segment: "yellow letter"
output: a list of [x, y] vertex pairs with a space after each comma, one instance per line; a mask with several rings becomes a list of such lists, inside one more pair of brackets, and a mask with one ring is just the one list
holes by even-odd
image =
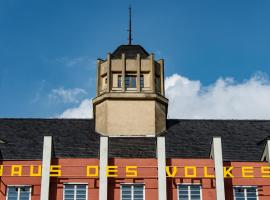
[[224, 171], [224, 178], [234, 178], [233, 174], [231, 172], [234, 167], [232, 166], [228, 168], [227, 167], [223, 167]]
[[242, 169], [242, 177], [245, 178], [253, 178], [254, 177], [253, 172], [253, 167], [247, 166], [243, 166]]
[[11, 176], [16, 176], [14, 175], [21, 176], [22, 176], [22, 165], [12, 165], [11, 174]]
[[126, 177], [137, 177], [138, 173], [137, 172], [137, 166], [126, 166]]
[[107, 177], [117, 177], [117, 172], [118, 172], [117, 168], [119, 167], [115, 166], [107, 166], [106, 173], [107, 173]]
[[[178, 167], [174, 166], [169, 167], [171, 166], [166, 166], [166, 169], [167, 177], [175, 177], [175, 176], [177, 172], [177, 168]], [[173, 170], [171, 174], [170, 168], [173, 168]]]
[[261, 166], [261, 171], [263, 179], [264, 178], [270, 178], [270, 167], [268, 166], [263, 166], [262, 168]]
[[204, 167], [204, 177], [207, 178], [213, 178], [216, 176], [208, 174], [208, 167]]
[[41, 165], [36, 166], [38, 167], [38, 170], [36, 174], [34, 171], [35, 166], [34, 165], [30, 165], [30, 176], [41, 176]]
[[[196, 166], [186, 166], [185, 165], [184, 170], [185, 177], [190, 178], [196, 178], [197, 174], [196, 176], [197, 172], [196, 171]], [[192, 170], [193, 173], [191, 174], [187, 173], [190, 171], [188, 170]]]
[[61, 166], [59, 165], [51, 165], [50, 168], [50, 176], [53, 177], [57, 177], [61, 176]]
[[[98, 177], [98, 166], [87, 166], [86, 173], [87, 176], [90, 177]], [[92, 174], [90, 173], [91, 169], [94, 169], [94, 173]]]
[[0, 176], [4, 175], [3, 174], [3, 165], [0, 165]]

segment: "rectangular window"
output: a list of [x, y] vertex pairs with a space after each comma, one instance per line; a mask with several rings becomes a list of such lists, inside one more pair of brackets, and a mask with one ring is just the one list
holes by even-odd
[[257, 189], [257, 187], [251, 186], [253, 187], [245, 186], [247, 187], [243, 186], [236, 186], [233, 188], [234, 192], [234, 200], [258, 200]]
[[117, 87], [120, 88], [122, 87], [122, 76], [120, 75], [118, 75], [118, 78]]
[[87, 185], [85, 184], [64, 184], [64, 200], [86, 200], [87, 198]]
[[144, 76], [142, 74], [140, 77], [140, 87], [143, 88], [144, 86]]
[[144, 200], [144, 184], [122, 184], [121, 187], [121, 200]]
[[182, 184], [178, 185], [178, 199], [181, 200], [201, 200], [201, 186], [199, 185], [193, 185]]
[[29, 186], [8, 186], [7, 189], [7, 200], [30, 200], [31, 194], [31, 187]]
[[125, 87], [128, 88], [136, 88], [136, 75], [129, 75], [125, 76]]

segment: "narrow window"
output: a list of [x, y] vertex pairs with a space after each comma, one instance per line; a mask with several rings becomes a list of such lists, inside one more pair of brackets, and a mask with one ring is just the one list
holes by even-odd
[[86, 200], [87, 198], [87, 185], [85, 184], [64, 184], [64, 200]]
[[232, 189], [234, 190], [234, 200], [258, 200], [257, 189], [257, 187], [251, 186], [252, 187], [246, 186], [236, 186]]
[[136, 88], [136, 76], [130, 76], [131, 82], [131, 83], [130, 87], [132, 88]]
[[182, 184], [178, 185], [178, 194], [179, 200], [201, 200], [201, 186], [199, 185], [191, 185]]
[[144, 185], [142, 184], [122, 184], [121, 187], [121, 200], [144, 200]]
[[118, 75], [118, 78], [117, 87], [120, 88], [122, 87], [122, 76], [120, 75]]
[[31, 192], [31, 187], [29, 186], [8, 186], [7, 189], [7, 200], [30, 200]]
[[144, 76], [142, 74], [140, 77], [140, 87], [143, 88], [144, 88]]
[[134, 75], [128, 75], [126, 76], [125, 77], [125, 87], [128, 88], [136, 88], [136, 76]]

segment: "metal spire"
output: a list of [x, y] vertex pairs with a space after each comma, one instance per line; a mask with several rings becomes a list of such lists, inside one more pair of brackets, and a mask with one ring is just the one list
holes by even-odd
[[132, 31], [131, 16], [131, 4], [129, 7], [129, 25], [128, 34], [129, 32], [128, 37], [128, 44], [131, 45], [132, 43]]

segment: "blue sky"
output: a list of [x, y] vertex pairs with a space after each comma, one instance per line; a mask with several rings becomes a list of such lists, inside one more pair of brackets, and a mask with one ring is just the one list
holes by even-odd
[[[133, 43], [140, 44], [148, 51], [155, 53], [156, 58], [165, 58], [166, 76], [169, 77], [176, 73], [191, 80], [200, 80], [201, 84], [206, 86], [214, 83], [221, 77], [232, 77], [238, 82], [249, 80], [251, 76], [259, 71], [270, 75], [270, 1], [263, 0], [259, 1], [240, 0], [214, 1], [210, 0], [200, 1], [178, 1], [148, 1], [144, 0], [128, 1], [124, 0], [106, 1], [83, 0], [77, 1], [8, 0], [0, 2], [0, 117], [51, 117], [56, 116], [71, 107], [79, 105], [81, 100], [95, 97], [95, 62], [98, 57], [105, 58], [107, 52], [111, 52], [119, 45], [127, 42], [127, 17], [128, 7], [131, 2], [133, 9]], [[63, 98], [61, 91], [68, 91], [69, 89], [77, 95]]]

